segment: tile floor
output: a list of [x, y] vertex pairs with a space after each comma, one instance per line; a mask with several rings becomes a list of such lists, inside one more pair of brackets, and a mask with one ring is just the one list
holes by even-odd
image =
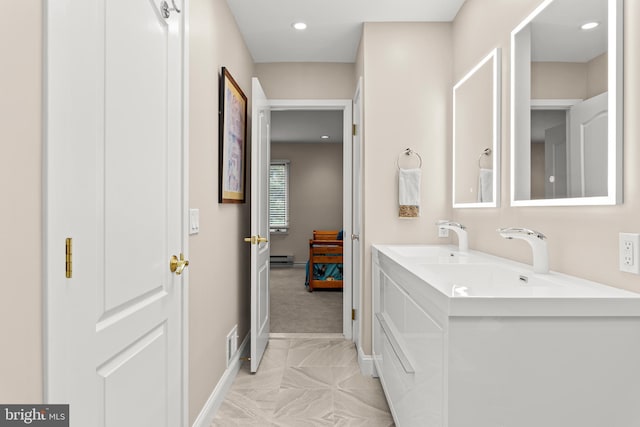
[[394, 426], [379, 380], [361, 375], [358, 367], [355, 347], [352, 342], [336, 337], [295, 334], [278, 334], [277, 339], [272, 335], [258, 372], [254, 374], [249, 373], [248, 363], [244, 362], [225, 400], [216, 415], [211, 427], [250, 426], [304, 427], [308, 426], [383, 427]]

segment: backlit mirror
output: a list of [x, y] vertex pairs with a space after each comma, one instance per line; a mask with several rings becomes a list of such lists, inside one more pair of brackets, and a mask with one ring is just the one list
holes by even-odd
[[497, 207], [499, 201], [500, 120], [500, 49], [495, 49], [466, 74], [453, 88], [453, 208], [486, 207]]
[[515, 206], [609, 205], [622, 203], [622, 0], [547, 0], [516, 28], [511, 35], [511, 204]]

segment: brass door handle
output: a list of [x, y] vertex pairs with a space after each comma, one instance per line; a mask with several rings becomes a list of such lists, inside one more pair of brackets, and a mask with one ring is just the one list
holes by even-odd
[[180, 253], [180, 258], [174, 255], [171, 256], [170, 263], [170, 270], [172, 273], [176, 273], [176, 275], [181, 275], [183, 271], [189, 264], [189, 260], [184, 259], [184, 254]]
[[265, 243], [269, 241], [268, 240], [266, 237], [262, 237], [258, 235], [259, 236], [253, 236], [244, 238], [244, 242], [247, 242], [253, 244]]

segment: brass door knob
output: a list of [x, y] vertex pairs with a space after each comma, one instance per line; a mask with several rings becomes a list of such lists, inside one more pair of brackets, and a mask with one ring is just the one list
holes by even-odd
[[251, 243], [252, 245], [255, 244], [264, 243], [268, 242], [268, 239], [266, 237], [262, 237], [258, 235], [259, 236], [253, 236], [244, 238], [244, 242]]
[[179, 258], [173, 254], [170, 260], [170, 270], [172, 273], [176, 273], [176, 275], [181, 275], [183, 271], [189, 264], [189, 260], [184, 259], [184, 254], [180, 253]]

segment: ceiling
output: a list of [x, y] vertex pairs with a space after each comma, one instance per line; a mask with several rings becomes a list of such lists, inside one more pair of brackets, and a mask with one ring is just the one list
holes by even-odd
[[[343, 111], [325, 110], [284, 110], [284, 111], [271, 111], [271, 143], [343, 143]], [[329, 137], [325, 139], [321, 138], [323, 135]]]
[[[354, 62], [361, 35], [363, 22], [423, 22], [452, 21], [465, 0], [226, 0], [234, 16], [255, 63], [276, 62]], [[309, 27], [303, 31], [294, 30], [292, 23], [304, 21]]]
[[[532, 61], [567, 62], [587, 62], [607, 51], [607, 1], [601, 0], [560, 0], [552, 3], [533, 19], [531, 24], [532, 40]], [[581, 24], [596, 21], [601, 24], [595, 29], [586, 31], [580, 29]]]

